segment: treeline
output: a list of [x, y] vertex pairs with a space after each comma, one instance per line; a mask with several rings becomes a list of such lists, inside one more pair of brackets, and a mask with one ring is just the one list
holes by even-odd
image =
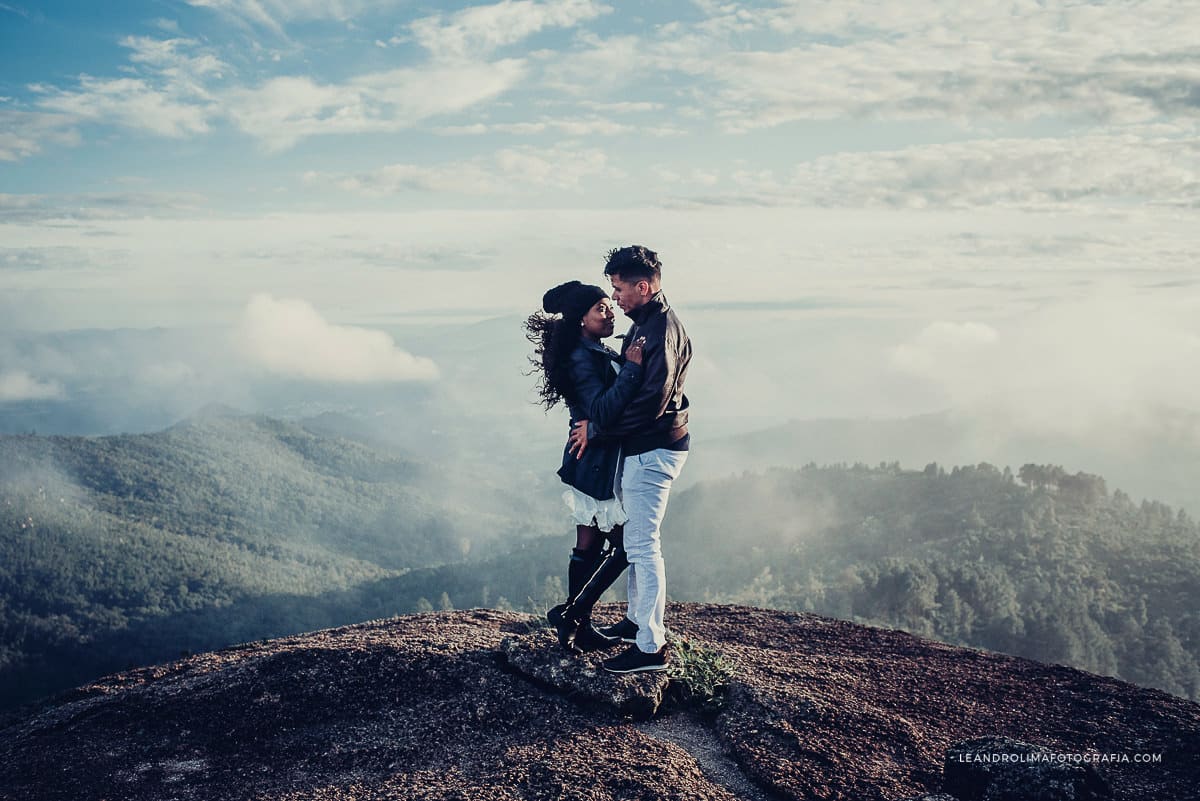
[[945, 470], [934, 464], [916, 472], [885, 464], [783, 470], [699, 486], [672, 507], [664, 537], [673, 594], [679, 597], [807, 611], [896, 627], [956, 644], [988, 648], [1112, 675], [1194, 699], [1200, 697], [1200, 527], [1184, 513], [1152, 501], [1137, 503], [1119, 490], [1110, 494], [1102, 478], [1049, 465], [1024, 465], [1017, 476], [987, 464]]

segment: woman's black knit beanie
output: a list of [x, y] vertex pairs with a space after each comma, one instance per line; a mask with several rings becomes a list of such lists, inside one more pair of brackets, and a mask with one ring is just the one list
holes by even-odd
[[586, 285], [576, 280], [572, 280], [548, 290], [543, 297], [544, 312], [562, 314], [563, 319], [580, 320], [594, 304], [608, 295], [600, 286]]

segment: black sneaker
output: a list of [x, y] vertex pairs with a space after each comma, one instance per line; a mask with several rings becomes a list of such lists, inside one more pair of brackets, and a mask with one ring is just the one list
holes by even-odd
[[546, 618], [555, 628], [560, 645], [566, 650], [571, 653], [577, 654], [583, 651], [573, 643], [578, 625], [563, 614], [567, 607], [566, 603], [552, 607], [547, 613]]
[[668, 669], [667, 649], [665, 645], [659, 651], [652, 653], [643, 652], [635, 645], [630, 647], [620, 654], [603, 662], [602, 666], [607, 672], [619, 674], [642, 672], [664, 671]]
[[636, 637], [638, 630], [638, 625], [626, 617], [619, 622], [612, 625], [599, 628], [598, 631], [603, 636], [620, 640], [624, 642], [632, 644], [636, 642]]
[[576, 647], [584, 652], [602, 650], [617, 646], [622, 642], [619, 638], [605, 636], [596, 629], [589, 619], [581, 622], [573, 637], [573, 643]]

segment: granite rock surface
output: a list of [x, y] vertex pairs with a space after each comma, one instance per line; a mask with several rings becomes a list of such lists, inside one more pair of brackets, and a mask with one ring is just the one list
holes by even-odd
[[[721, 712], [702, 716], [673, 707], [664, 676], [612, 677], [598, 669], [599, 656], [569, 657], [526, 615], [482, 609], [413, 615], [237, 647], [104, 678], [0, 720], [0, 800], [198, 799], [733, 799], [749, 796], [737, 787], [753, 786], [756, 798], [892, 800], [944, 793], [943, 764], [951, 746], [984, 736], [1006, 737], [1061, 753], [1161, 754], [1159, 762], [1121, 762], [1096, 768], [1116, 799], [1200, 798], [1200, 704], [1069, 668], [934, 643], [907, 634], [807, 615], [731, 606], [671, 604], [667, 622], [678, 635], [719, 650], [738, 667]], [[680, 716], [669, 737], [643, 720], [651, 706], [657, 717]], [[714, 771], [712, 751], [724, 748], [722, 771]]]

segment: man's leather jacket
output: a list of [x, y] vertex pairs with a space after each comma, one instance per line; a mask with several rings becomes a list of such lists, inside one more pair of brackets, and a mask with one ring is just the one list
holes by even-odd
[[588, 438], [612, 438], [620, 440], [626, 456], [670, 445], [686, 435], [689, 403], [684, 391], [684, 385], [692, 353], [691, 343], [682, 325], [660, 289], [641, 307], [627, 313], [634, 324], [624, 338], [621, 356], [638, 337], [646, 337], [643, 353], [643, 379], [640, 387], [621, 415], [610, 423], [599, 426], [595, 420], [589, 422]]

